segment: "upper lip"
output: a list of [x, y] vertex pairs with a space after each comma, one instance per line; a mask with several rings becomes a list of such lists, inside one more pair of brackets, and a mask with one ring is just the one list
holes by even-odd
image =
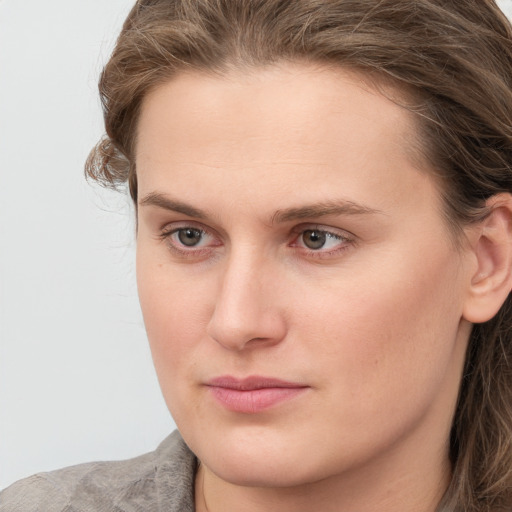
[[302, 383], [292, 382], [282, 380], [270, 377], [258, 376], [251, 376], [244, 378], [236, 378], [232, 376], [222, 376], [211, 379], [207, 383], [208, 386], [217, 387], [241, 391], [246, 391], [269, 388], [303, 388], [308, 386]]

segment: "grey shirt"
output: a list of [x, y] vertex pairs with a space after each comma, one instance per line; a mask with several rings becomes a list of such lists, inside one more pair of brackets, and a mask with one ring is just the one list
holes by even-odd
[[15, 483], [0, 493], [0, 512], [194, 512], [194, 481], [197, 464], [196, 458], [183, 441], [179, 433], [175, 431], [159, 445], [155, 451], [126, 461], [88, 463], [47, 473], [41, 473]]

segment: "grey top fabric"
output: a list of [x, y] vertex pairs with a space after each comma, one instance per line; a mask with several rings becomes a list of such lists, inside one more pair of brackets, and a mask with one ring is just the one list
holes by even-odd
[[155, 451], [126, 461], [87, 463], [52, 472], [38, 474], [15, 483], [0, 493], [0, 512], [194, 512], [194, 481], [197, 464], [196, 458], [183, 441], [179, 433], [175, 431], [159, 445]]

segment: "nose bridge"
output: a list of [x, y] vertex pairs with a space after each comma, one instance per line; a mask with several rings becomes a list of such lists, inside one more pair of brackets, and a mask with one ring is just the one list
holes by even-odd
[[272, 295], [272, 261], [259, 250], [250, 245], [245, 245], [232, 250], [225, 262], [224, 268], [219, 277], [218, 289], [214, 311], [208, 327], [208, 334], [217, 342], [227, 348], [234, 350], [241, 350], [249, 344], [260, 343], [270, 344], [278, 342], [284, 335], [284, 321]]

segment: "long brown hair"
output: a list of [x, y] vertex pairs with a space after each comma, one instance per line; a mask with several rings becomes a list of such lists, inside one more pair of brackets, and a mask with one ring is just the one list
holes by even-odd
[[[233, 68], [251, 68], [285, 60], [302, 60], [349, 67], [392, 84], [407, 98], [405, 107], [416, 113], [418, 146], [422, 156], [441, 182], [446, 217], [454, 232], [485, 215], [485, 200], [499, 192], [512, 192], [512, 26], [492, 0], [139, 0], [128, 16], [111, 57], [102, 74], [100, 88], [107, 134], [92, 151], [85, 167], [87, 175], [111, 187], [128, 183], [133, 200], [137, 201], [137, 175], [135, 165], [136, 128], [141, 105], [147, 92], [185, 68], [223, 74]], [[440, 511], [480, 512], [512, 508], [512, 304], [510, 295], [494, 320], [473, 327], [450, 443], [453, 471], [452, 483], [439, 507]]]

